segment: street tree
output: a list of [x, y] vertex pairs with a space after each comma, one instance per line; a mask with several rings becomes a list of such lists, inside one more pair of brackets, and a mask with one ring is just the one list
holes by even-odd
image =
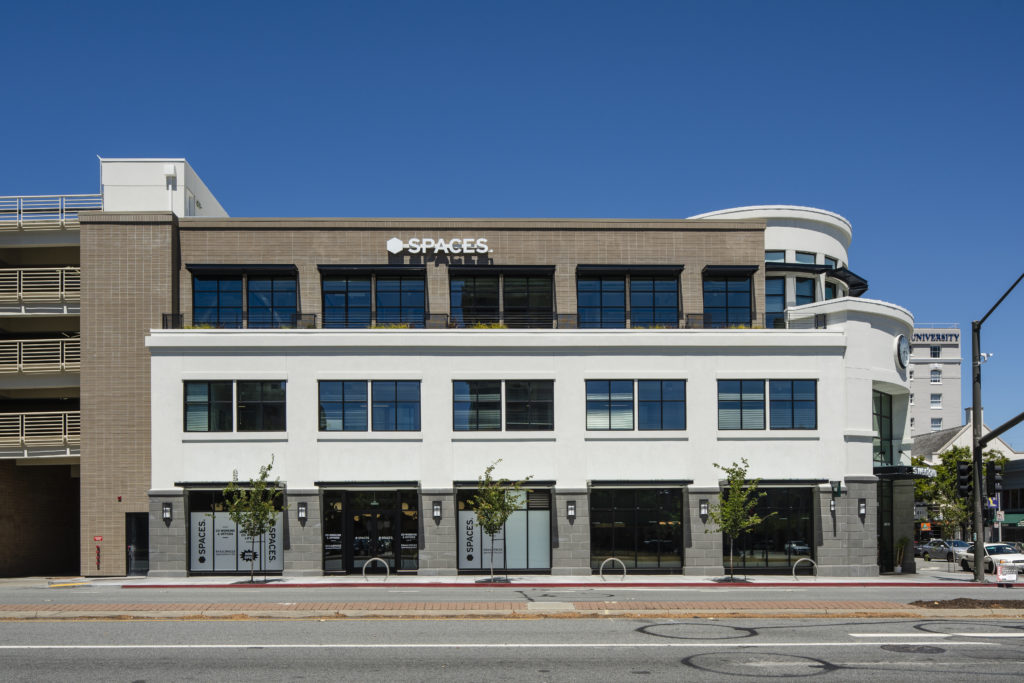
[[729, 569], [730, 581], [734, 580], [734, 547], [735, 539], [758, 526], [775, 512], [762, 517], [754, 512], [758, 502], [766, 493], [757, 489], [761, 479], [747, 480], [747, 473], [750, 465], [744, 457], [739, 462], [725, 467], [714, 462], [714, 466], [725, 474], [727, 485], [723, 490], [718, 501], [709, 508], [708, 515], [717, 528], [704, 530], [708, 533], [723, 533], [729, 538]]
[[229, 517], [250, 540], [250, 583], [254, 583], [254, 574], [257, 555], [255, 550], [256, 540], [274, 528], [278, 511], [286, 509], [280, 502], [283, 496], [279, 478], [269, 481], [274, 459], [272, 455], [270, 464], [260, 467], [258, 476], [254, 479], [250, 479], [248, 486], [240, 486], [238, 471], [234, 469], [232, 481], [223, 491]]
[[[957, 463], [974, 463], [970, 447], [955, 447], [940, 454], [940, 461], [935, 464], [928, 464], [923, 458], [916, 456], [912, 459], [912, 466], [930, 468], [935, 470], [937, 476], [915, 480], [915, 496], [916, 500], [936, 507], [943, 526], [957, 529], [961, 538], [970, 538], [964, 531], [971, 525], [973, 505], [970, 499], [961, 497], [957, 490]], [[992, 462], [1004, 465], [1009, 461], [999, 450], [983, 451], [983, 462], [988, 463]]]
[[509, 518], [519, 506], [523, 489], [522, 485], [533, 476], [529, 476], [519, 481], [510, 481], [504, 478], [494, 480], [493, 471], [501, 460], [500, 458], [486, 468], [482, 476], [478, 478], [478, 490], [472, 501], [478, 522], [483, 531], [490, 536], [490, 580], [494, 582], [494, 538], [502, 529]]

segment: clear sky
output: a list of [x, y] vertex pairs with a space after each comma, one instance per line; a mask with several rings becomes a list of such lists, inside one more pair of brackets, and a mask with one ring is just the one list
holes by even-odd
[[[854, 224], [851, 269], [870, 280], [868, 296], [910, 308], [919, 322], [959, 323], [964, 341], [964, 406], [969, 405], [970, 320], [980, 318], [1024, 269], [1021, 208], [1024, 149], [1024, 2], [865, 1], [603, 2], [597, 0], [488, 2], [366, 0], [323, 2], [39, 2], [6, 4], [1, 25], [0, 195], [99, 192], [97, 157], [185, 156], [233, 216], [441, 216], [678, 218], [737, 205], [804, 204], [839, 212]], [[1022, 284], [985, 323], [982, 347], [996, 356], [983, 368], [986, 422], [993, 427], [1024, 411], [1024, 291]], [[1024, 450], [1024, 426], [1008, 436], [1017, 450]]]

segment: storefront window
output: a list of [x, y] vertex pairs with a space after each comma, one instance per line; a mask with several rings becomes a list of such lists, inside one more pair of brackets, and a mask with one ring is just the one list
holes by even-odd
[[[765, 494], [758, 502], [754, 512], [765, 520], [756, 528], [736, 539], [733, 548], [733, 562], [736, 569], [751, 570], [788, 570], [802, 557], [815, 558], [812, 506], [815, 490], [809, 487], [791, 488], [765, 488], [760, 490]], [[729, 539], [723, 535], [723, 563], [729, 566]], [[811, 568], [809, 563], [803, 563], [801, 567]]]
[[323, 560], [325, 572], [362, 572], [365, 564], [367, 573], [385, 571], [380, 562], [369, 562], [373, 558], [379, 558], [386, 562], [390, 571], [418, 569], [418, 492], [411, 490], [330, 490], [323, 493]]
[[630, 569], [677, 569], [682, 567], [682, 491], [678, 489], [592, 489], [590, 495], [591, 531], [591, 567], [597, 570], [603, 561], [610, 557], [617, 557]]
[[463, 570], [489, 570], [493, 565], [494, 569], [525, 570], [542, 570], [551, 568], [551, 496], [548, 490], [522, 490], [518, 507], [498, 534], [493, 537], [493, 557], [491, 539], [480, 527], [473, 508], [473, 500], [477, 490], [460, 490], [457, 495], [458, 515], [457, 523], [458, 537], [458, 569]]
[[[189, 567], [191, 572], [249, 573], [253, 568], [258, 572], [279, 572], [283, 570], [283, 514], [280, 510], [284, 496], [279, 496], [276, 503], [278, 509], [277, 518], [273, 529], [252, 543], [252, 539], [244, 535], [228, 514], [223, 493], [219, 491], [189, 491], [187, 495], [189, 514]], [[244, 552], [255, 550], [255, 558], [251, 558]]]

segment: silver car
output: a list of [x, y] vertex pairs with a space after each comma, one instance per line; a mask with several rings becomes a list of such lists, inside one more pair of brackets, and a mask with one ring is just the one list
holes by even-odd
[[933, 539], [921, 546], [920, 556], [926, 561], [937, 560], [944, 560], [948, 562], [956, 560], [970, 546], [967, 542], [959, 540], [947, 540]]

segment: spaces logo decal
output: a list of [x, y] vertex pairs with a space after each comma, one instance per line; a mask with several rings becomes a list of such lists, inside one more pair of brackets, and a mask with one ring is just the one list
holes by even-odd
[[386, 243], [387, 252], [394, 254], [398, 254], [405, 250], [412, 254], [440, 253], [447, 254], [483, 254], [492, 253], [485, 238], [455, 238], [450, 240], [427, 238], [410, 238], [407, 243], [396, 237], [392, 237]]

